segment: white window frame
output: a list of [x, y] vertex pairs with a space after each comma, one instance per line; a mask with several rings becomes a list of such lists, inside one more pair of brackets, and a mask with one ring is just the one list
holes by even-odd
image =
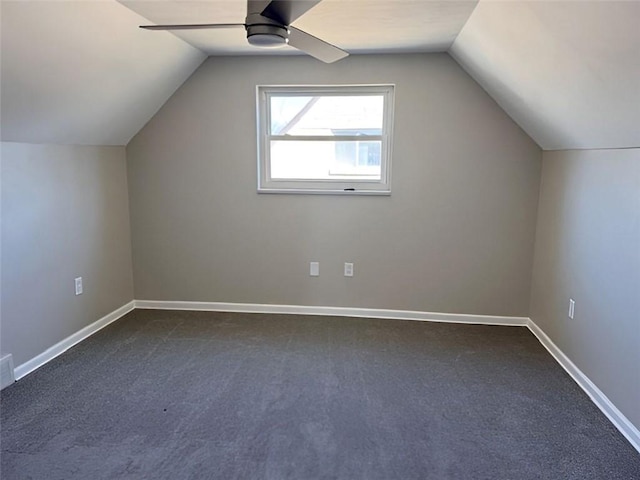
[[[328, 194], [349, 195], [391, 195], [391, 162], [394, 98], [395, 86], [390, 84], [379, 85], [302, 86], [264, 85], [257, 86], [258, 179], [258, 193]], [[383, 94], [384, 100], [382, 135], [369, 137], [366, 140], [360, 136], [339, 135], [335, 136], [283, 136], [271, 135], [270, 100], [271, 96], [339, 96], [370, 95], [373, 94]], [[270, 140], [297, 141], [337, 141], [341, 140], [358, 141], [381, 141], [381, 179], [376, 179], [290, 179], [284, 180], [271, 178], [270, 169]]]

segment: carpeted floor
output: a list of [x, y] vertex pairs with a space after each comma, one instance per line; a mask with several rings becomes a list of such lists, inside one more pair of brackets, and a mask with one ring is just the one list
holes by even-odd
[[368, 479], [555, 479], [640, 479], [640, 456], [525, 328], [343, 318], [136, 310], [1, 392], [1, 479]]

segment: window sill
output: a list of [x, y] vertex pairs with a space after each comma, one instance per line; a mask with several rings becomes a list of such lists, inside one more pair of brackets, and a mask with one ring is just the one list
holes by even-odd
[[296, 194], [319, 195], [331, 195], [354, 196], [391, 196], [391, 190], [330, 190], [324, 189], [320, 190], [306, 189], [295, 189], [259, 188], [256, 193], [263, 194]]

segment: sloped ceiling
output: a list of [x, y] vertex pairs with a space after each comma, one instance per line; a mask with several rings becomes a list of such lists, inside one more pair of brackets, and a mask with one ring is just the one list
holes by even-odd
[[155, 32], [161, 35], [151, 37], [137, 27], [146, 20], [114, 0], [54, 1], [4, 1], [0, 2], [1, 30], [1, 140], [19, 142], [96, 145], [125, 145], [143, 126], [206, 57], [202, 52], [166, 32]]
[[640, 147], [640, 1], [493, 1], [481, 0], [449, 51], [462, 66], [544, 150]]
[[[355, 53], [448, 51], [543, 149], [640, 147], [640, 2], [605, 0], [598, 1], [440, 0], [324, 0], [294, 23], [299, 27]], [[150, 23], [211, 22], [243, 22], [247, 0], [77, 0], [1, 0], [1, 112], [1, 140], [38, 143], [125, 145], [209, 54], [272, 54], [247, 46], [242, 29], [219, 35], [221, 31], [180, 33], [142, 31], [137, 26]]]

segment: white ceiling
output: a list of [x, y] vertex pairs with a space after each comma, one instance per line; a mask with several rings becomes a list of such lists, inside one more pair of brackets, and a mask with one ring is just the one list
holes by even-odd
[[[294, 22], [294, 26], [352, 53], [415, 52], [442, 52], [448, 49], [474, 9], [478, 0], [324, 0]], [[150, 24], [234, 23], [243, 23], [246, 15], [247, 5], [245, 0], [118, 0], [124, 5], [147, 19]], [[250, 54], [260, 53], [261, 49], [248, 45], [244, 28], [226, 29], [174, 31], [174, 34], [209, 55]], [[294, 48], [286, 47], [272, 53], [287, 54], [298, 53]]]
[[125, 145], [143, 126], [206, 57], [203, 53], [164, 31], [152, 38], [136, 27], [145, 19], [114, 1], [4, 1], [0, 2], [1, 28], [1, 132], [3, 141], [68, 144]]
[[491, 1], [481, 0], [449, 52], [485, 89], [503, 108], [544, 150], [640, 147], [640, 2], [636, 1]]
[[[544, 149], [640, 147], [640, 1], [552, 1], [488, 0], [474, 1], [386, 0], [323, 0], [293, 24], [352, 53], [432, 51], [448, 51], [524, 129]], [[183, 32], [191, 45], [171, 33], [140, 30], [138, 25], [156, 23], [243, 22], [246, 8], [246, 0], [213, 0], [196, 2], [187, 0], [67, 0], [19, 1], [0, 0], [1, 32], [1, 140], [40, 143], [125, 145], [205, 58], [207, 54], [271, 53], [248, 46], [242, 29], [227, 31]]]

